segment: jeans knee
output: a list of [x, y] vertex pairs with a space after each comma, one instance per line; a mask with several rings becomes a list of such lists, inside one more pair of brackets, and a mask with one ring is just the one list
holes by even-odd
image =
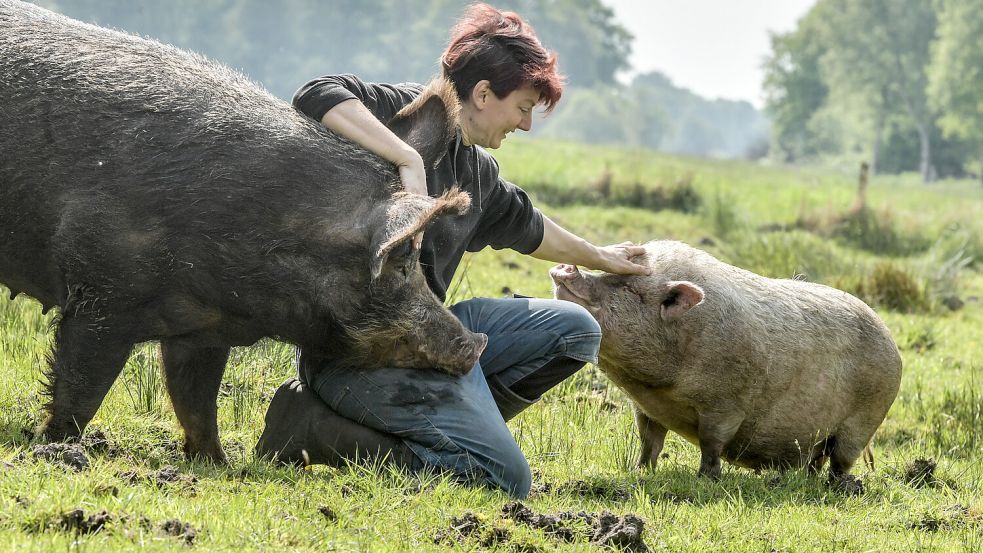
[[585, 307], [568, 301], [556, 300], [563, 306], [559, 314], [564, 320], [565, 327], [569, 329], [569, 335], [595, 334], [599, 337], [601, 333], [600, 325]]
[[525, 457], [520, 454], [517, 459], [513, 460], [506, 465], [502, 478], [502, 482], [496, 483], [508, 493], [518, 499], [524, 499], [528, 494], [531, 488], [532, 480], [531, 470]]

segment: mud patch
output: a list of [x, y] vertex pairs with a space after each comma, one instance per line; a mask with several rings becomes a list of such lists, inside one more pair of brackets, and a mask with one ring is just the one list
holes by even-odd
[[78, 444], [72, 443], [52, 443], [36, 445], [32, 447], [29, 454], [25, 452], [21, 454], [20, 458], [25, 458], [29, 456], [34, 459], [43, 461], [60, 466], [64, 468], [78, 472], [88, 469], [90, 464], [83, 447]]
[[334, 522], [338, 520], [338, 517], [334, 510], [328, 506], [323, 505], [318, 508], [318, 512], [329, 522]]
[[170, 466], [165, 466], [155, 472], [142, 474], [135, 470], [127, 471], [118, 474], [117, 477], [131, 485], [134, 485], [142, 481], [149, 482], [160, 490], [172, 484], [178, 484], [194, 491], [194, 487], [198, 480], [195, 476], [181, 473], [176, 467]]
[[935, 471], [937, 467], [937, 462], [933, 459], [918, 458], [911, 462], [905, 469], [903, 476], [904, 482], [916, 488], [920, 488], [928, 486], [936, 487], [943, 484], [935, 478]]
[[649, 551], [642, 538], [644, 531], [644, 520], [633, 514], [619, 516], [606, 510], [600, 513], [576, 512], [564, 512], [553, 514], [537, 514], [520, 502], [513, 502], [503, 506], [502, 517], [542, 530], [546, 535], [565, 542], [574, 542], [580, 537], [587, 538], [594, 545], [612, 547], [623, 551], [635, 553]]
[[105, 510], [87, 517], [82, 509], [78, 508], [61, 514], [55, 521], [58, 527], [63, 531], [81, 534], [89, 534], [101, 531], [104, 527], [116, 518]]
[[828, 484], [831, 489], [842, 494], [849, 496], [862, 495], [864, 492], [864, 486], [862, 481], [854, 475], [846, 474], [838, 476], [829, 476]]
[[90, 453], [100, 454], [112, 457], [119, 456], [123, 451], [111, 442], [102, 430], [96, 429], [87, 433], [78, 439], [77, 443]]
[[490, 548], [509, 541], [511, 537], [511, 532], [500, 525], [487, 523], [484, 516], [469, 511], [458, 517], [452, 518], [450, 527], [437, 533], [434, 538], [434, 544], [440, 544], [451, 545], [466, 541], [473, 541], [482, 547]]
[[160, 533], [166, 536], [178, 538], [188, 545], [192, 545], [196, 539], [198, 531], [190, 524], [177, 519], [169, 519], [159, 524], [158, 529]]
[[910, 528], [929, 532], [946, 531], [958, 529], [969, 525], [983, 521], [983, 512], [969, 508], [960, 504], [953, 504], [942, 509], [941, 512], [927, 513], [918, 519], [909, 524]]
[[145, 531], [156, 530], [159, 535], [179, 538], [188, 545], [194, 544], [198, 531], [193, 526], [176, 519], [167, 520], [155, 526], [150, 519], [144, 516], [134, 516], [126, 514], [116, 515], [104, 510], [87, 516], [83, 508], [76, 508], [61, 513], [44, 515], [26, 524], [24, 530], [31, 533], [50, 531], [58, 531], [80, 535], [100, 533], [113, 533], [120, 530], [124, 535], [132, 535], [127, 526], [137, 525]]

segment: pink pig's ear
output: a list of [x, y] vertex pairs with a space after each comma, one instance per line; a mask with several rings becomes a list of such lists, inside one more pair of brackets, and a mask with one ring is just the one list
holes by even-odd
[[676, 320], [697, 305], [703, 301], [705, 295], [703, 290], [695, 284], [687, 281], [671, 281], [667, 283], [668, 291], [664, 300], [661, 305], [660, 312], [661, 317], [664, 321], [671, 322]]

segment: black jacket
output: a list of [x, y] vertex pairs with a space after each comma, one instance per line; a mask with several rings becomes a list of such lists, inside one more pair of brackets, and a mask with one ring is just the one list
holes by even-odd
[[[448, 153], [435, 168], [429, 169], [426, 176], [429, 195], [437, 196], [456, 185], [472, 195], [472, 206], [467, 214], [457, 217], [451, 215], [440, 218], [425, 231], [420, 261], [430, 289], [442, 300], [465, 251], [475, 252], [489, 246], [495, 249], [510, 248], [525, 254], [535, 251], [542, 242], [544, 226], [542, 213], [534, 207], [524, 191], [499, 177], [499, 166], [493, 157], [480, 147], [462, 145], [459, 132], [457, 138], [448, 145]], [[384, 124], [422, 92], [424, 86], [413, 83], [404, 83], [395, 85], [366, 83], [352, 75], [323, 76], [308, 82], [295, 93], [293, 104], [298, 110], [317, 121], [321, 120], [326, 112], [339, 103], [349, 99], [358, 99]]]

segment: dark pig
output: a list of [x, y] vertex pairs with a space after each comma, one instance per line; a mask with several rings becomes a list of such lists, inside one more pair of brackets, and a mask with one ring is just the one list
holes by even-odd
[[[470, 197], [456, 189], [437, 199], [403, 193], [396, 168], [328, 131], [239, 74], [203, 58], [159, 43], [81, 23], [20, 1], [0, 0], [0, 253], [0, 281], [15, 295], [23, 292], [60, 311], [47, 385], [49, 415], [42, 430], [50, 440], [78, 437], [93, 416], [136, 343], [160, 339], [167, 390], [186, 435], [185, 453], [223, 461], [216, 423], [217, 392], [231, 346], [250, 344], [264, 336], [299, 344], [312, 353], [356, 368], [383, 365], [439, 368], [458, 375], [470, 370], [487, 341], [485, 336], [468, 332], [441, 304], [426, 285], [411, 238], [440, 215], [469, 209]], [[440, 159], [454, 131], [458, 106], [449, 82], [437, 81], [389, 125], [431, 164]]]
[[645, 244], [646, 254], [638, 260], [652, 268], [649, 276], [626, 276], [581, 273], [575, 266], [563, 265], [551, 269], [556, 297], [581, 304], [591, 311], [601, 325], [600, 368], [633, 399], [642, 446], [640, 464], [655, 466], [669, 429], [701, 448], [700, 474], [715, 478], [720, 475], [720, 456], [737, 465], [751, 468], [808, 466], [818, 472], [828, 458], [831, 477], [845, 475], [868, 445], [899, 391], [902, 363], [898, 350], [886, 326], [866, 304], [845, 292], [817, 284], [794, 280], [766, 278], [724, 263], [706, 253], [678, 242], [658, 241]]

